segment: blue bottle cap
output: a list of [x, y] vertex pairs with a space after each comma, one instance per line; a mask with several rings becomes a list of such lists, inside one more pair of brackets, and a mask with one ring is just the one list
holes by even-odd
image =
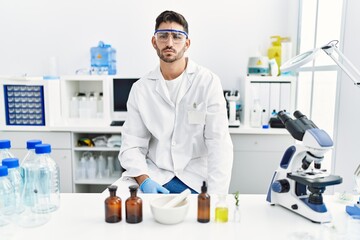
[[19, 162], [18, 158], [6, 158], [2, 160], [2, 165], [7, 167], [8, 169], [13, 168], [19, 167]]
[[36, 154], [49, 153], [51, 152], [51, 145], [49, 144], [39, 144], [35, 146], [35, 150]]
[[39, 144], [42, 144], [42, 141], [40, 140], [28, 140], [27, 143], [27, 149], [35, 149], [35, 146]]
[[0, 177], [5, 176], [9, 175], [8, 174], [8, 168], [5, 166], [0, 166]]
[[11, 145], [10, 140], [0, 140], [0, 149], [7, 149], [11, 148]]

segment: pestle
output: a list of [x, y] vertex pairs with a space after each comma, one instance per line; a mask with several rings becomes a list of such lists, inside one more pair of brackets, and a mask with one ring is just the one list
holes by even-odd
[[163, 208], [169, 208], [174, 207], [186, 198], [191, 192], [189, 189], [185, 189], [185, 190], [172, 199], [163, 206]]

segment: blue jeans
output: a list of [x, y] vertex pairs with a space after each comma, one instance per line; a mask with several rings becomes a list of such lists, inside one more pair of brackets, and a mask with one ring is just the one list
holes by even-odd
[[192, 190], [191, 191], [192, 194], [197, 194], [198, 192], [189, 187], [178, 178], [176, 176], [168, 182], [163, 185], [163, 187], [164, 187], [170, 191], [170, 193], [180, 193], [186, 189]]

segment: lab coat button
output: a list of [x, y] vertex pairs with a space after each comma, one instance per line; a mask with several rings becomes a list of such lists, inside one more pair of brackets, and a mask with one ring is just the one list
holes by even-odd
[[176, 142], [174, 140], [172, 143], [172, 146], [175, 146], [176, 144]]

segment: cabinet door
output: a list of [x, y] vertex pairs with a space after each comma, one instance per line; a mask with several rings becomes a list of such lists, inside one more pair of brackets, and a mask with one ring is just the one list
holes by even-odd
[[230, 188], [229, 192], [232, 193], [238, 191], [242, 194], [266, 194], [273, 175], [279, 164], [283, 154], [282, 152], [234, 152], [234, 158]]
[[231, 182], [229, 192], [232, 193], [238, 191], [242, 194], [266, 194], [272, 177], [274, 172], [277, 168], [286, 149], [294, 143], [293, 138], [288, 134], [281, 135], [263, 134], [232, 134], [232, 139], [234, 147], [234, 157]]
[[51, 157], [55, 160], [59, 167], [60, 171], [60, 189], [62, 193], [72, 193], [72, 181], [73, 183], [72, 176], [71, 150], [63, 150], [53, 149], [51, 153]]

